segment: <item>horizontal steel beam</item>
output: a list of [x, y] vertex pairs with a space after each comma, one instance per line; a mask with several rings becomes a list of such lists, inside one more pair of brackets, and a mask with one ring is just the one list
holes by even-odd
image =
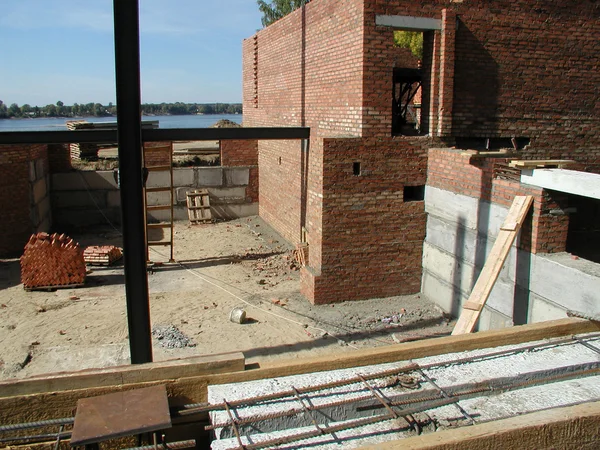
[[[310, 138], [310, 127], [261, 127], [259, 128], [184, 128], [162, 129], [150, 129], [142, 130], [142, 141], [147, 142], [159, 141], [220, 140], [242, 140], [246, 139], [271, 140], [306, 139]], [[21, 144], [87, 143], [117, 143], [117, 130], [80, 130], [78, 131], [22, 131], [0, 132], [0, 145]]]

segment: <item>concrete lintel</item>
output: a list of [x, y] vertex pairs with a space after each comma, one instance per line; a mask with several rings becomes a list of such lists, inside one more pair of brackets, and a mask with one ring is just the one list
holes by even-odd
[[442, 21], [438, 19], [408, 16], [390, 15], [376, 15], [376, 26], [384, 26], [407, 30], [417, 30], [421, 31], [436, 30], [442, 30]]
[[521, 174], [521, 182], [543, 188], [596, 199], [600, 199], [600, 174], [591, 173], [562, 169], [536, 169], [532, 170], [523, 170]]

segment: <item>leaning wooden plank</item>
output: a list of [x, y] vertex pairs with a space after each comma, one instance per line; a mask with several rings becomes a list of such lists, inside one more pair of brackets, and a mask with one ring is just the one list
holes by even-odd
[[472, 291], [465, 305], [469, 308], [464, 308], [452, 333], [454, 335], [463, 334], [472, 332], [480, 315], [481, 311], [487, 300], [509, 253], [511, 246], [515, 239], [521, 227], [533, 200], [533, 196], [516, 196], [491, 251]]

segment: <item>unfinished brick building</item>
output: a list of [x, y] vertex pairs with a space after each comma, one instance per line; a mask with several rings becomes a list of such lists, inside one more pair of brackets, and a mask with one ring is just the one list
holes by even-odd
[[[309, 262], [302, 274], [302, 291], [314, 304], [420, 292], [423, 248], [426, 231], [424, 189], [427, 179], [428, 149], [440, 147], [495, 149], [509, 146], [519, 158], [567, 158], [577, 160], [581, 170], [600, 173], [600, 73], [597, 56], [600, 49], [600, 4], [587, 0], [565, 2], [517, 0], [496, 1], [444, 0], [415, 2], [406, 0], [315, 0], [243, 42], [244, 126], [307, 126], [312, 129], [309, 146], [281, 141], [263, 141], [259, 143], [260, 215], [291, 242], [309, 242]], [[406, 112], [394, 115], [393, 96], [421, 85], [420, 121], [413, 127]], [[394, 46], [393, 30], [423, 31], [424, 47], [421, 67], [410, 51]], [[399, 99], [407, 111], [414, 106], [414, 100]], [[461, 187], [460, 178], [445, 184]]]

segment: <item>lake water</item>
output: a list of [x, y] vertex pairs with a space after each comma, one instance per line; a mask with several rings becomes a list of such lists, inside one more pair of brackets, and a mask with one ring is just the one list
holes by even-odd
[[[117, 117], [87, 117], [83, 118], [46, 118], [24, 119], [0, 119], [0, 132], [9, 131], [39, 131], [66, 130], [66, 122], [73, 120], [85, 120], [89, 122], [115, 122]], [[220, 120], [225, 119], [242, 124], [242, 114], [232, 115], [185, 115], [163, 116], [142, 116], [142, 121], [151, 120], [159, 120], [159, 128], [206, 128], [210, 127]]]

